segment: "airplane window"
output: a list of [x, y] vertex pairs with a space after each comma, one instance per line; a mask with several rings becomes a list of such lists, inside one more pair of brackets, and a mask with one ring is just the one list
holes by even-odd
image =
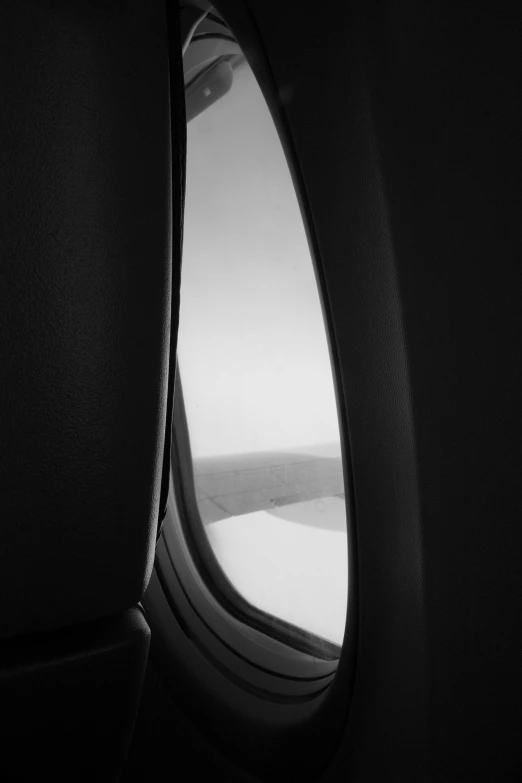
[[[316, 279], [298, 202], [282, 146], [265, 99], [248, 64], [241, 58], [208, 68], [198, 98], [189, 111], [185, 216], [178, 356], [193, 464], [194, 487], [200, 519], [191, 522], [202, 525], [218, 562], [232, 586], [251, 606], [331, 642], [342, 644], [346, 614], [348, 574], [346, 511], [338, 419], [331, 363]], [[209, 105], [202, 110], [203, 97], [210, 96]], [[212, 89], [219, 91], [219, 99], [211, 98]]]

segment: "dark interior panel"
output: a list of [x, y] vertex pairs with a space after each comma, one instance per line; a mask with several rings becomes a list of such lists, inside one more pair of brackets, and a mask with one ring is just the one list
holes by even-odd
[[[150, 575], [158, 514], [165, 433], [171, 313], [171, 251], [179, 246], [179, 220], [172, 227], [168, 40], [163, 2], [97, 3], [7, 2], [0, 7], [0, 72], [2, 76], [0, 123], [0, 215], [0, 353], [2, 357], [0, 487], [2, 525], [0, 532], [0, 636], [57, 628], [121, 611], [140, 600]], [[175, 121], [176, 171], [179, 182], [178, 127], [183, 136], [184, 125]], [[179, 187], [174, 194], [175, 210], [180, 211]]]
[[39, 779], [62, 781], [115, 781], [119, 779], [131, 739], [139, 703], [149, 647], [150, 631], [140, 608], [134, 608], [116, 617], [57, 632], [29, 635], [0, 642], [0, 707], [2, 715], [1, 754], [2, 779], [9, 781], [30, 781]]

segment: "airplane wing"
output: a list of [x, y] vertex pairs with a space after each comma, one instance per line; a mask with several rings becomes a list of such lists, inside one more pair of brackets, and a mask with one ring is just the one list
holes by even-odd
[[273, 510], [283, 506], [330, 496], [344, 497], [344, 487], [342, 461], [341, 455], [329, 456], [297, 451], [284, 453], [274, 452], [202, 458], [194, 459], [194, 476], [197, 501], [202, 521], [206, 525], [230, 517], [262, 510]]

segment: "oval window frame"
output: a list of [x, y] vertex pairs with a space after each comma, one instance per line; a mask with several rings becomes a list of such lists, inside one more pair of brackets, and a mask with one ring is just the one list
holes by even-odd
[[[234, 34], [252, 69], [262, 91], [275, 124], [291, 174], [312, 258], [326, 330], [337, 401], [347, 508], [348, 555], [349, 575], [347, 617], [341, 655], [326, 687], [305, 688], [314, 677], [288, 677], [282, 672], [264, 671], [272, 680], [272, 689], [260, 688], [259, 667], [252, 663], [247, 663], [247, 678], [233, 677], [233, 668], [223, 664], [226, 647], [217, 635], [208, 646], [198, 629], [197, 612], [184, 593], [184, 587], [192, 581], [192, 590], [200, 590], [200, 599], [207, 600], [195, 565], [187, 555], [177, 501], [173, 494], [174, 477], [171, 470], [168, 515], [158, 540], [155, 565], [143, 603], [152, 632], [151, 657], [176, 700], [181, 699], [186, 713], [203, 733], [212, 738], [223, 752], [230, 751], [243, 768], [259, 770], [279, 780], [282, 765], [289, 765], [286, 773], [299, 774], [307, 778], [323, 768], [336, 747], [350, 706], [356, 669], [358, 615], [356, 538], [353, 481], [349, 451], [348, 428], [338, 359], [324, 280], [317, 259], [319, 255], [298, 163], [278, 94], [255, 24], [246, 8], [226, 8], [227, 22], [233, 16]], [[173, 561], [172, 554], [184, 572], [185, 586], [180, 582]], [[279, 688], [281, 678], [290, 683], [290, 691]], [[317, 675], [317, 660], [310, 661]], [[306, 653], [298, 658], [306, 666]], [[256, 737], [255, 748], [251, 742], [252, 736]]]

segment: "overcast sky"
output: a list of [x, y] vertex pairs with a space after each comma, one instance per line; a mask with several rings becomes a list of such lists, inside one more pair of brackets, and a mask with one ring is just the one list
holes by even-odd
[[187, 180], [178, 357], [194, 457], [268, 450], [283, 450], [339, 440], [335, 398], [326, 338], [313, 267], [292, 182], [275, 126], [249, 67], [236, 72], [232, 91], [188, 125]]

